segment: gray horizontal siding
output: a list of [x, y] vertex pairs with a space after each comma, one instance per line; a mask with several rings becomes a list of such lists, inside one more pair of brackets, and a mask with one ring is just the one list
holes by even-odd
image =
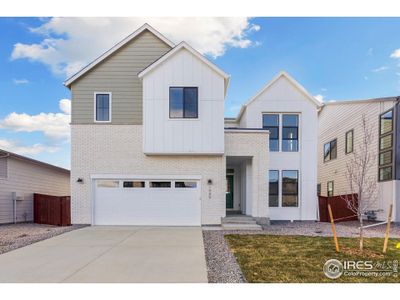
[[21, 201], [17, 201], [17, 222], [33, 220], [33, 193], [39, 193], [60, 196], [66, 196], [70, 195], [70, 177], [68, 173], [44, 166], [28, 162], [13, 158], [8, 158], [8, 174], [7, 179], [0, 179], [0, 223], [9, 223], [13, 222], [13, 207], [12, 192], [17, 192], [25, 198]]
[[137, 76], [137, 74], [164, 54], [171, 48], [147, 30], [143, 33], [84, 75], [71, 85], [72, 99], [72, 124], [90, 124], [94, 122], [94, 92], [112, 92], [112, 124], [128, 124], [137, 125], [142, 124], [142, 84]]

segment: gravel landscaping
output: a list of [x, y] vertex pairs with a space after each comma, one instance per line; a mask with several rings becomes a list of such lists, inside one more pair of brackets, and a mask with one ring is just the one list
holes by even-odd
[[0, 225], [0, 254], [2, 254], [27, 245], [50, 238], [57, 235], [77, 229], [84, 227], [81, 225], [77, 225], [62, 227], [55, 226], [51, 225], [47, 225], [30, 223], [21, 223], [19, 224], [14, 224]]
[[[278, 235], [291, 235], [314, 236], [332, 236], [331, 226], [330, 223], [308, 222], [273, 222], [270, 226], [266, 226], [262, 231], [234, 230], [216, 230], [203, 227], [203, 235], [208, 274], [208, 279], [210, 283], [241, 283], [246, 282], [241, 270], [224, 237], [227, 234], [255, 234]], [[338, 236], [341, 237], [358, 237], [358, 221], [352, 221], [335, 224]], [[386, 225], [380, 225], [380, 226], [369, 228], [365, 230], [365, 237], [378, 237], [383, 238], [386, 227]], [[391, 224], [390, 238], [400, 238], [400, 224]]]

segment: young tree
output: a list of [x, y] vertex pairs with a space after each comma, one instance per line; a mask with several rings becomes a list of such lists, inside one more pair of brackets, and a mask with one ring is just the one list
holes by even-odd
[[[373, 127], [369, 125], [368, 121], [365, 115], [362, 115], [361, 128], [362, 137], [361, 142], [354, 149], [351, 157], [346, 166], [346, 177], [349, 185], [350, 195], [340, 197], [346, 202], [348, 208], [357, 215], [360, 227], [359, 232], [359, 247], [362, 252], [363, 250], [364, 231], [363, 228], [363, 217], [367, 211], [373, 208], [377, 200], [378, 191], [377, 186], [377, 176], [375, 171], [370, 172], [371, 168], [375, 168], [376, 152], [373, 150], [377, 147], [373, 144]], [[356, 197], [350, 196], [354, 194], [358, 195]]]

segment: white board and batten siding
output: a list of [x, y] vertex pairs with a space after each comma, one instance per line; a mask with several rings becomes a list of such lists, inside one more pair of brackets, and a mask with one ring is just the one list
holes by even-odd
[[[69, 171], [56, 168], [32, 162], [10, 157], [0, 159], [2, 167], [7, 166], [7, 171], [6, 176], [0, 176], [0, 223], [10, 223], [14, 222], [14, 207], [12, 193], [15, 192], [20, 196], [22, 200], [17, 201], [16, 222], [33, 221], [33, 194], [38, 193], [59, 196], [70, 196], [70, 175]], [[0, 172], [4, 175], [4, 171]]]
[[[149, 73], [143, 78], [144, 132], [143, 146], [145, 154], [176, 154], [207, 155], [212, 154], [223, 155], [224, 151], [224, 78], [187, 50], [183, 48], [171, 57]], [[198, 87], [198, 119], [169, 119], [169, 87]]]
[[[240, 127], [251, 128], [262, 128], [262, 116], [264, 113], [293, 114], [299, 114], [299, 152], [269, 152], [269, 170], [279, 170], [280, 182], [282, 186], [282, 170], [298, 170], [299, 190], [299, 207], [269, 207], [270, 220], [315, 220], [317, 217], [317, 196], [316, 192], [317, 178], [317, 152], [318, 120], [318, 107], [302, 92], [296, 88], [285, 76], [281, 76], [248, 104], [240, 120]], [[281, 141], [282, 135], [281, 130], [279, 134]], [[281, 190], [279, 197], [281, 203]]]

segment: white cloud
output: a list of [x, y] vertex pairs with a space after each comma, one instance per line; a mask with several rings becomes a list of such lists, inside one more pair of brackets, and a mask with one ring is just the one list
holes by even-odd
[[318, 94], [313, 97], [319, 101], [319, 102], [323, 103], [324, 101], [324, 96], [320, 94]]
[[373, 72], [381, 72], [386, 70], [390, 68], [386, 66], [381, 66], [381, 67], [370, 70]]
[[327, 90], [327, 88], [321, 88], [321, 91], [326, 92]]
[[364, 76], [364, 80], [368, 80], [369, 79], [368, 76]]
[[19, 43], [15, 44], [10, 59], [27, 59], [47, 64], [54, 73], [70, 76], [122, 39], [138, 28], [146, 22], [150, 24], [175, 43], [185, 40], [201, 53], [215, 57], [222, 56], [229, 47], [244, 48], [257, 44], [248, 37], [250, 33], [261, 30], [258, 24], [252, 24], [249, 18], [234, 18], [54, 18], [48, 19], [42, 26], [35, 28], [31, 28], [31, 31], [43, 36], [43, 40], [39, 43], [29, 44]]
[[43, 144], [36, 144], [28, 146], [24, 145], [22, 145], [14, 141], [4, 139], [0, 139], [0, 149], [8, 151], [22, 155], [35, 155], [44, 152], [53, 153], [59, 150], [59, 148], [58, 147], [42, 145]]
[[367, 52], [368, 57], [369, 56], [372, 56], [373, 54], [373, 48], [369, 48]]
[[63, 99], [59, 101], [59, 106], [62, 113], [42, 113], [35, 115], [31, 115], [24, 113], [21, 114], [14, 112], [10, 114], [0, 121], [0, 128], [11, 130], [18, 132], [42, 132], [48, 138], [54, 140], [69, 140], [70, 134], [70, 127], [69, 129], [71, 107], [70, 100], [66, 99]]
[[25, 79], [13, 79], [13, 83], [17, 85], [24, 84], [28, 84], [29, 82], [29, 80]]
[[391, 53], [390, 57], [393, 58], [400, 58], [400, 48], [398, 49], [397, 49], [393, 52]]

